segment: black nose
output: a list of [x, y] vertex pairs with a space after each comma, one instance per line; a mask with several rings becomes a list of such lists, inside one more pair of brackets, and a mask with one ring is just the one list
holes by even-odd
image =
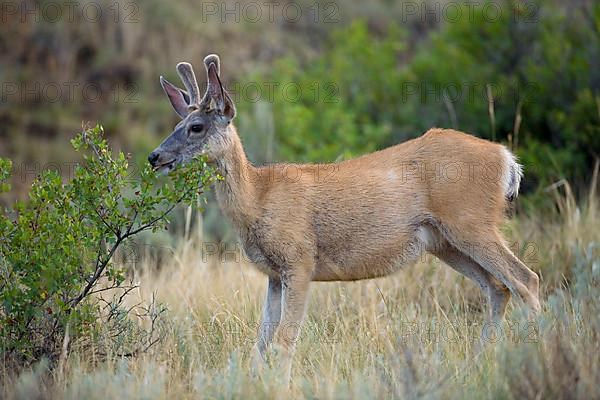
[[159, 156], [158, 152], [154, 151], [148, 156], [148, 160], [151, 165], [153, 165], [158, 161], [159, 157]]

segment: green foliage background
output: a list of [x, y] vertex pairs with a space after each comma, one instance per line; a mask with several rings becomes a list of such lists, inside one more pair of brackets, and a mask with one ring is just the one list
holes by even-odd
[[[292, 104], [277, 96], [274, 101], [275, 129], [280, 158], [310, 161], [334, 160], [338, 157], [355, 155], [398, 143], [421, 134], [431, 127], [445, 127], [459, 129], [487, 139], [505, 142], [513, 146], [525, 165], [529, 190], [561, 178], [583, 181], [600, 152], [599, 40], [600, 8], [597, 3], [591, 10], [565, 10], [547, 3], [534, 15], [515, 17], [520, 5], [504, 2], [512, 11], [491, 22], [481, 9], [475, 9], [471, 18], [462, 18], [433, 32], [413, 50], [409, 50], [410, 34], [395, 24], [390, 24], [381, 35], [371, 34], [366, 21], [357, 21], [333, 34], [322, 55], [305, 64], [292, 57], [280, 62], [259, 81], [298, 82], [305, 96]], [[321, 88], [320, 101], [313, 101], [314, 86]], [[517, 133], [514, 126], [518, 114], [521, 121]], [[322, 90], [334, 81], [336, 90]], [[489, 98], [493, 99], [493, 118], [489, 110]], [[462, 6], [462, 15], [468, 14], [468, 7]]]
[[[241, 11], [239, 16], [208, 15], [203, 7], [190, 0], [167, 5], [159, 0], [138, 1], [96, 2], [103, 10], [103, 18], [89, 22], [80, 13], [52, 21], [7, 14], [0, 30], [0, 78], [4, 84], [0, 109], [0, 155], [13, 159], [16, 170], [13, 185], [22, 198], [35, 174], [49, 165], [68, 173], [64, 163], [79, 159], [65, 143], [71, 132], [78, 131], [82, 120], [105, 125], [113, 145], [135, 155], [132, 164], [141, 171], [147, 154], [169, 133], [177, 120], [158, 84], [159, 74], [176, 83], [175, 63], [186, 59], [195, 65], [201, 85], [204, 75], [200, 60], [211, 51], [221, 54], [223, 80], [234, 93], [239, 113], [236, 122], [250, 158], [257, 163], [280, 161], [326, 162], [355, 156], [414, 138], [433, 126], [454, 128], [510, 145], [525, 165], [524, 193], [544, 202], [543, 188], [564, 177], [578, 187], [586, 186], [600, 150], [600, 4], [591, 0], [571, 4], [550, 0], [527, 2], [504, 0], [477, 3], [440, 1], [360, 2], [296, 2], [303, 11], [299, 19], [283, 19], [278, 8], [272, 21], [267, 16], [252, 21]], [[44, 9], [52, 1], [22, 1], [24, 7]], [[64, 89], [56, 99], [42, 91], [53, 84]], [[89, 85], [102, 91], [92, 102], [83, 89]], [[244, 9], [247, 1], [222, 3], [221, 7]], [[37, 85], [42, 89], [41, 97], [26, 93]], [[64, 88], [76, 84], [72, 97]]]

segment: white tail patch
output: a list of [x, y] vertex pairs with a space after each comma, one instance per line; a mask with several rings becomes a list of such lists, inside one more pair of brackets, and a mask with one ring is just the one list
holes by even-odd
[[502, 179], [505, 197], [510, 200], [514, 199], [518, 196], [521, 180], [523, 176], [523, 167], [518, 163], [515, 155], [506, 148], [504, 146], [503, 151], [503, 156], [505, 160], [505, 164], [503, 170], [503, 175]]

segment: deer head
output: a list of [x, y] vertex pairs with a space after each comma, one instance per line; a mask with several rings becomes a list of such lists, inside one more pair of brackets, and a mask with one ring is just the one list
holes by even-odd
[[184, 164], [200, 153], [206, 154], [211, 158], [219, 158], [225, 150], [231, 138], [230, 124], [235, 115], [235, 107], [231, 98], [220, 81], [220, 61], [218, 55], [210, 54], [203, 60], [207, 73], [207, 90], [201, 99], [199, 88], [192, 66], [188, 63], [182, 62], [177, 65], [177, 71], [187, 91], [183, 91], [160, 76], [160, 82], [173, 108], [182, 119], [175, 127], [172, 133], [149, 155], [148, 160], [155, 170], [163, 172], [168, 172], [178, 164]]

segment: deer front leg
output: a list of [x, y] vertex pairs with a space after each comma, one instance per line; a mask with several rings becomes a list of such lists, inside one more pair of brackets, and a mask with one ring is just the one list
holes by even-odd
[[311, 275], [309, 271], [289, 271], [291, 272], [282, 278], [282, 286], [281, 321], [276, 333], [274, 342], [277, 355], [278, 361], [283, 372], [283, 377], [286, 382], [290, 382], [292, 361], [295, 350], [296, 343], [305, 312]]
[[258, 330], [257, 351], [259, 357], [264, 361], [266, 351], [272, 340], [276, 330], [279, 325], [281, 316], [282, 290], [282, 284], [280, 278], [269, 277], [266, 298], [263, 310], [262, 320]]
[[269, 277], [265, 302], [263, 308], [262, 319], [258, 328], [258, 336], [257, 341], [252, 353], [251, 360], [251, 370], [253, 375], [258, 375], [262, 369], [266, 361], [268, 348], [272, 341], [276, 330], [279, 325], [281, 316], [281, 308], [282, 284], [280, 278]]

